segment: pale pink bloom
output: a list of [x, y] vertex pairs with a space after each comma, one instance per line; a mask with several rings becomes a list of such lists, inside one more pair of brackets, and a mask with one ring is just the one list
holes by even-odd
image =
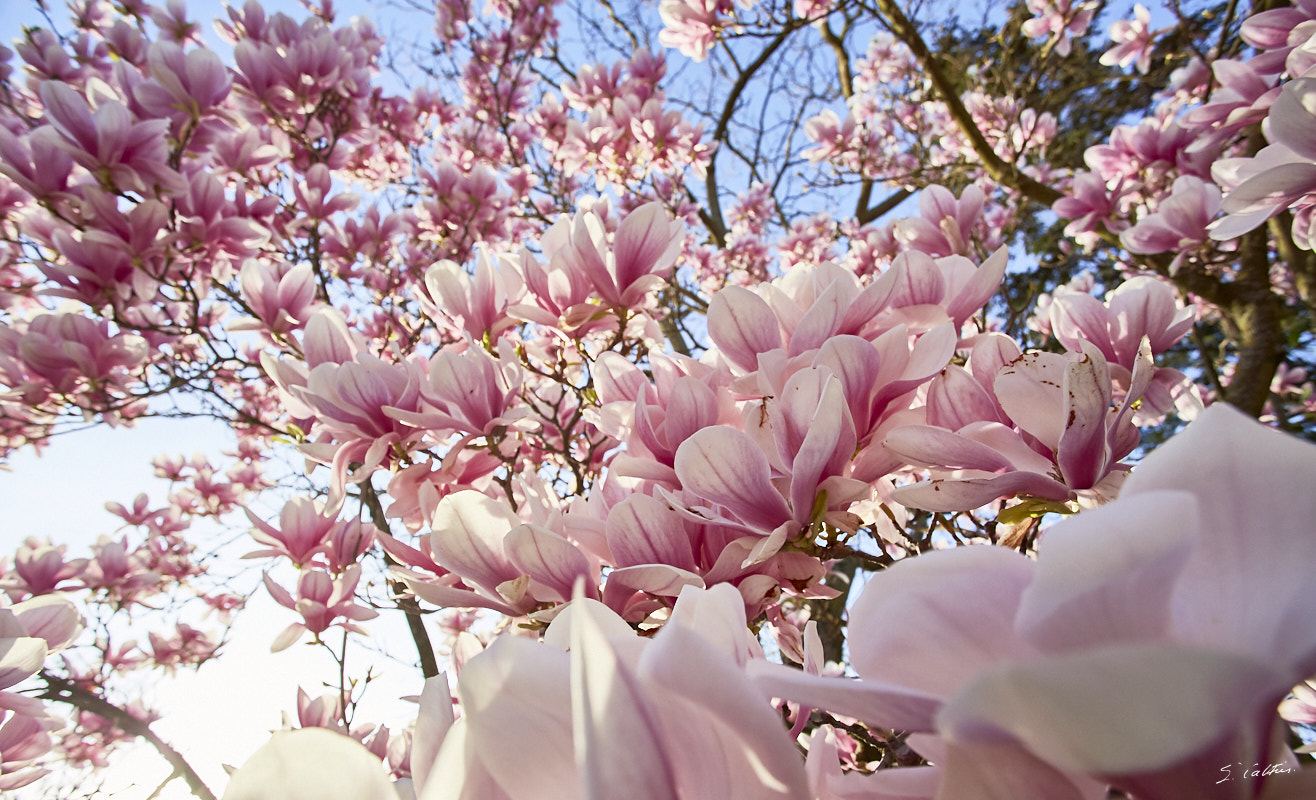
[[34, 762], [51, 749], [51, 742], [45, 731], [53, 726], [43, 716], [43, 708], [39, 701], [20, 694], [4, 691], [37, 673], [48, 656], [53, 655], [72, 643], [82, 631], [82, 620], [74, 605], [62, 596], [48, 595], [0, 609], [0, 722], [0, 790], [9, 791], [31, 783], [45, 773]]
[[[1058, 341], [1073, 353], [1083, 352], [1084, 341], [1096, 346], [1110, 362], [1112, 378], [1121, 391], [1128, 391], [1139, 359], [1139, 343], [1146, 337], [1154, 356], [1170, 349], [1186, 335], [1195, 321], [1195, 308], [1180, 303], [1169, 285], [1155, 278], [1143, 276], [1125, 282], [1111, 292], [1104, 305], [1088, 294], [1077, 292], [1059, 293], [1050, 307], [1050, 328]], [[1179, 370], [1158, 366], [1145, 390], [1142, 403], [1135, 413], [1134, 422], [1140, 426], [1153, 424], [1173, 409], [1184, 419], [1192, 419], [1204, 406], [1195, 384]], [[1179, 180], [1197, 180], [1187, 177]]]
[[363, 745], [345, 734], [317, 727], [288, 731], [279, 731], [232, 775], [222, 800], [262, 800], [275, 796], [289, 800], [398, 800], [398, 795], [387, 777], [380, 760]]
[[66, 560], [67, 545], [54, 546], [48, 542], [29, 537], [18, 549], [14, 560], [13, 571], [5, 580], [4, 588], [37, 595], [44, 595], [59, 591], [63, 582], [80, 578], [87, 565], [86, 558]]
[[1154, 40], [1161, 32], [1151, 32], [1150, 27], [1150, 11], [1139, 3], [1134, 6], [1134, 20], [1118, 20], [1110, 25], [1109, 34], [1115, 46], [1103, 53], [1099, 63], [1108, 66], [1118, 65], [1122, 68], [1134, 63], [1139, 73], [1146, 74], [1149, 70]]
[[[641, 640], [618, 616], [594, 602], [578, 598], [549, 628], [545, 644], [504, 636], [465, 666], [457, 690], [463, 714], [455, 723], [442, 702], [435, 703], [436, 730], [425, 737], [425, 752], [438, 751], [429, 776], [416, 778], [424, 800], [474, 800], [478, 798], [565, 800], [586, 797], [627, 797], [642, 800], [704, 796], [743, 800], [810, 797], [802, 764], [771, 706], [743, 680], [743, 666], [758, 647], [747, 638], [740, 596], [728, 586], [706, 591], [686, 590], [678, 600], [670, 621], [652, 641]], [[509, 746], [520, 755], [514, 763], [497, 756]]]
[[[1005, 273], [1008, 257], [1008, 250], [1003, 246], [979, 266], [960, 254], [935, 259], [920, 250], [908, 250], [895, 257], [887, 273], [874, 284], [891, 282], [891, 292], [886, 302], [888, 309], [878, 317], [889, 328], [897, 322], [905, 324], [914, 332], [923, 332], [950, 321], [955, 331], [960, 331], [971, 316], [979, 311], [996, 292]], [[957, 238], [951, 218], [943, 218], [942, 228]]]
[[794, 0], [793, 9], [796, 17], [803, 19], [816, 20], [821, 19], [829, 13], [835, 4], [835, 0]]
[[524, 283], [508, 258], [492, 256], [482, 248], [478, 254], [473, 276], [468, 274], [455, 261], [439, 261], [425, 273], [426, 292], [419, 299], [430, 317], [447, 317], [452, 319], [477, 343], [485, 338], [496, 339], [504, 330], [515, 325], [515, 320], [507, 316], [507, 307], [520, 301], [524, 294]]
[[[419, 442], [426, 433], [398, 419], [398, 414], [419, 410], [424, 377], [421, 362], [416, 358], [392, 364], [360, 352], [354, 360], [338, 363], [326, 360], [311, 369], [303, 386], [289, 385], [288, 389], [316, 418], [322, 439], [301, 445], [301, 450], [311, 458], [331, 466], [330, 509], [336, 511], [343, 499], [346, 483], [364, 481], [373, 471]], [[309, 325], [306, 346], [308, 363], [313, 359]], [[324, 316], [322, 312], [311, 319], [312, 323]], [[361, 466], [350, 469], [352, 461]], [[330, 436], [336, 441], [325, 441]]]
[[[82, 631], [82, 620], [75, 607], [61, 595], [34, 598], [0, 610], [0, 690], [5, 690], [21, 682], [37, 672], [47, 656], [57, 653], [73, 642]], [[6, 693], [0, 696], [3, 705], [21, 710], [30, 706]]]
[[277, 264], [250, 259], [243, 266], [240, 275], [240, 283], [243, 297], [255, 315], [255, 319], [242, 319], [228, 324], [229, 330], [265, 330], [275, 334], [285, 334], [305, 324], [318, 304], [316, 300], [317, 286], [310, 264], [303, 263], [281, 273]]
[[[758, 680], [772, 694], [859, 717], [870, 724], [938, 735], [909, 740], [943, 770], [938, 796], [995, 796], [1052, 800], [1105, 797], [1107, 785], [1148, 800], [1304, 797], [1311, 775], [1222, 775], [1221, 765], [1258, 763], [1298, 767], [1284, 742], [1276, 705], [1316, 664], [1316, 628], [1306, 611], [1316, 599], [1304, 572], [1315, 500], [1306, 483], [1316, 464], [1316, 448], [1257, 424], [1227, 406], [1217, 405], [1139, 465], [1114, 503], [1068, 520], [1043, 534], [1037, 562], [993, 546], [958, 548], [910, 559], [874, 578], [851, 611], [850, 653], [861, 682], [764, 673]], [[912, 720], [883, 705], [896, 686], [934, 699], [934, 712]]]
[[1304, 385], [1308, 375], [1307, 370], [1301, 367], [1293, 367], [1286, 363], [1281, 363], [1277, 368], [1276, 372], [1271, 384], [1271, 392], [1278, 395], [1299, 393], [1305, 391], [1311, 384]]
[[88, 562], [82, 578], [88, 589], [102, 590], [124, 602], [129, 601], [139, 593], [155, 585], [160, 575], [147, 569], [141, 552], [136, 549], [129, 550], [126, 538], [118, 541], [102, 535], [92, 547], [93, 557]]
[[196, 667], [213, 657], [220, 646], [219, 636], [212, 632], [202, 631], [184, 623], [179, 623], [174, 636], [166, 637], [153, 631], [148, 634], [152, 663], [163, 668], [171, 675], [178, 667]]
[[48, 726], [46, 721], [30, 715], [12, 712], [8, 709], [0, 708], [0, 765], [0, 791], [9, 792], [31, 784], [49, 772], [41, 767], [38, 760], [52, 749], [52, 742], [47, 730]]
[[445, 349], [436, 354], [428, 363], [428, 379], [420, 388], [420, 402], [410, 406], [387, 404], [383, 410], [396, 420], [425, 429], [488, 436], [497, 428], [511, 426], [527, 416], [529, 410], [519, 406], [518, 400], [525, 375], [509, 341], [500, 339], [498, 358], [493, 357], [479, 345], [471, 345], [461, 352]]
[[649, 203], [631, 212], [620, 222], [610, 245], [601, 219], [591, 212], [579, 212], [569, 223], [564, 217], [543, 238], [544, 251], [552, 260], [555, 269], [582, 273], [597, 296], [614, 309], [630, 308], [640, 303], [647, 293], [661, 284], [673, 266], [683, 241], [684, 224], [673, 220], [660, 204]]
[[1083, 352], [1082, 342], [1086, 341], [1100, 349], [1109, 363], [1119, 365], [1131, 372], [1136, 366], [1141, 341], [1147, 337], [1152, 355], [1163, 353], [1186, 336], [1196, 318], [1195, 308], [1178, 301], [1173, 287], [1148, 275], [1127, 280], [1109, 294], [1104, 304], [1085, 293], [1069, 292], [1056, 296], [1051, 307], [1051, 324], [1054, 335], [1069, 352]]
[[1028, 0], [1027, 7], [1035, 16], [1024, 22], [1022, 28], [1023, 35], [1033, 38], [1047, 36], [1049, 41], [1055, 41], [1055, 51], [1060, 57], [1068, 56], [1071, 51], [1071, 38], [1084, 36], [1095, 14], [1097, 4], [1093, 2], [1082, 2], [1075, 4], [1070, 0]]
[[1121, 202], [1128, 192], [1121, 177], [1113, 190], [1108, 188], [1106, 180], [1101, 175], [1090, 172], [1080, 172], [1075, 177], [1069, 190], [1071, 194], [1056, 201], [1051, 208], [1060, 218], [1073, 220], [1065, 226], [1064, 234], [1095, 243], [1096, 239], [1094, 232], [1101, 227], [1117, 232], [1128, 223], [1118, 218], [1121, 211]]
[[149, 497], [144, 493], [140, 493], [135, 497], [132, 509], [125, 508], [122, 504], [115, 502], [106, 502], [106, 510], [122, 518], [129, 525], [145, 525], [157, 512], [149, 509]]
[[818, 144], [804, 153], [812, 163], [839, 159], [853, 146], [852, 142], [855, 132], [855, 121], [853, 116], [848, 114], [843, 122], [832, 109], [826, 109], [806, 122], [804, 131], [809, 140]]
[[[830, 369], [812, 367], [796, 371], [785, 383], [779, 397], [765, 403], [750, 434], [727, 426], [706, 427], [694, 432], [678, 447], [672, 464], [683, 489], [684, 506], [696, 514], [696, 519], [741, 529], [747, 534], [763, 537], [746, 560], [745, 566], [765, 560], [818, 519], [844, 523], [843, 509], [861, 494], [861, 484], [843, 475], [859, 441], [842, 385]], [[826, 492], [826, 504], [818, 507], [819, 492]], [[773, 482], [774, 474], [789, 479]]]
[[[1210, 102], [1189, 112], [1184, 118], [1186, 123], [1210, 128], [1210, 133], [1203, 135], [1202, 139], [1219, 141], [1264, 118], [1281, 91], [1273, 76], [1260, 75], [1252, 63], [1221, 59], [1212, 63], [1212, 72], [1219, 87], [1211, 94]], [[1211, 142], [1200, 142], [1192, 144], [1189, 149], [1200, 149]]]
[[303, 622], [291, 624], [275, 638], [270, 650], [277, 652], [287, 648], [297, 641], [305, 631], [318, 635], [336, 625], [349, 632], [360, 633], [364, 631], [354, 623], [378, 617], [378, 612], [355, 603], [354, 593], [361, 576], [361, 566], [353, 564], [337, 577], [316, 569], [304, 568], [299, 575], [296, 599], [285, 589], [271, 579], [268, 573], [264, 576], [264, 584], [276, 602], [303, 615]]
[[[343, 722], [343, 709], [341, 704], [342, 696], [334, 691], [312, 699], [299, 685], [297, 692], [297, 727], [304, 729], [309, 728], [322, 728], [346, 734], [347, 729]], [[284, 720], [285, 727], [292, 728], [292, 723], [285, 711]]]
[[1286, 209], [1293, 210], [1293, 237], [1298, 247], [1311, 250], [1316, 244], [1316, 139], [1312, 132], [1316, 127], [1316, 114], [1311, 110], [1316, 94], [1316, 77], [1305, 77], [1288, 82], [1273, 105], [1264, 127], [1272, 144], [1261, 150], [1253, 159], [1228, 159], [1217, 162], [1212, 171], [1217, 182], [1230, 188], [1222, 207], [1229, 214], [1212, 228], [1211, 237], [1220, 240], [1232, 239], [1257, 227], [1271, 217]]
[[975, 185], [968, 186], [958, 199], [946, 188], [935, 184], [924, 189], [919, 198], [920, 217], [902, 219], [896, 223], [895, 236], [905, 249], [919, 251], [934, 257], [957, 255], [966, 256], [972, 253], [973, 229], [981, 216], [986, 197], [980, 188]]
[[93, 173], [107, 172], [112, 183], [119, 188], [149, 194], [156, 185], [172, 189], [180, 188], [181, 178], [169, 166], [167, 139], [169, 121], [157, 119], [135, 122], [129, 110], [117, 100], [102, 100], [94, 110], [83, 96], [67, 83], [48, 81], [41, 84], [40, 93], [46, 109], [46, 120], [64, 137], [57, 143], [77, 162]]
[[216, 54], [206, 48], [195, 48], [185, 53], [182, 47], [171, 42], [159, 41], [152, 44], [147, 55], [147, 64], [151, 80], [134, 85], [132, 89], [133, 98], [151, 117], [165, 119], [181, 116], [195, 121], [220, 104], [229, 93], [231, 82], [227, 69]]
[[1141, 254], [1173, 252], [1180, 258], [1209, 240], [1208, 227], [1220, 210], [1221, 192], [1218, 186], [1191, 175], [1183, 175], [1176, 179], [1170, 196], [1160, 201], [1156, 211], [1121, 233], [1120, 242], [1130, 253]]
[[1173, 168], [1182, 173], [1205, 178], [1211, 171], [1211, 163], [1219, 151], [1190, 149], [1200, 138], [1200, 127], [1184, 124], [1170, 114], [1143, 119], [1137, 126], [1118, 125], [1112, 133], [1108, 144], [1089, 147], [1085, 153], [1085, 163], [1109, 184], [1123, 180], [1140, 182], [1147, 177], [1158, 178]]
[[1134, 403], [1141, 398], [1153, 374], [1150, 349], [1144, 340], [1124, 401], [1116, 408], [1108, 363], [1098, 348], [1084, 341], [1081, 358], [1042, 352], [1026, 353], [1000, 370], [992, 385], [1001, 409], [1020, 430], [992, 421], [971, 422], [957, 431], [916, 424], [895, 429], [886, 437], [885, 448], [914, 466], [934, 468], [934, 479], [896, 489], [893, 498], [904, 505], [938, 511], [961, 511], [979, 507], [1000, 497], [1019, 494], [1056, 501], [1072, 500], [1077, 490], [1091, 490], [1100, 494], [1103, 480], [1114, 479], [1129, 467], [1119, 462], [1137, 446], [1140, 436], [1131, 419]]
[[44, 126], [21, 138], [16, 136], [6, 128], [0, 127], [0, 174], [4, 174], [30, 195], [39, 200], [57, 200], [72, 199], [73, 195], [67, 194], [68, 184], [73, 165], [73, 159], [60, 145], [62, 140], [59, 133], [52, 127]]
[[684, 55], [695, 61], [703, 61], [707, 56], [708, 51], [716, 42], [722, 30], [730, 20], [726, 16], [733, 12], [732, 4], [724, 0], [663, 0], [659, 8], [665, 27], [659, 34], [659, 41], [663, 46], [676, 48]]
[[374, 545], [377, 531], [373, 525], [361, 520], [340, 520], [330, 531], [324, 556], [332, 572], [341, 573], [351, 566], [357, 564], [361, 559]]
[[121, 387], [126, 383], [129, 373], [145, 361], [148, 354], [148, 345], [140, 336], [123, 333], [111, 334], [108, 322], [89, 318], [77, 313], [42, 314], [32, 320], [17, 342], [17, 353], [32, 374], [45, 380], [56, 392], [71, 393], [84, 385], [104, 389]]
[[[468, 588], [457, 587], [452, 581], [422, 582], [413, 574], [407, 575], [409, 588], [419, 597], [438, 606], [491, 608], [517, 617], [535, 608], [539, 602], [564, 602], [572, 596], [572, 587], [579, 577], [593, 596], [597, 591], [598, 579], [589, 559], [573, 543], [543, 526], [523, 523], [508, 506], [478, 492], [467, 490], [451, 494], [440, 500], [429, 522], [429, 543], [434, 562], [460, 579]], [[396, 548], [396, 542], [385, 544], [386, 549]]]
[[321, 504], [308, 498], [295, 498], [285, 503], [280, 513], [279, 529], [263, 521], [249, 509], [245, 509], [249, 520], [255, 527], [251, 532], [252, 537], [268, 548], [244, 554], [243, 558], [279, 556], [287, 557], [297, 566], [308, 564], [315, 555], [323, 553], [327, 546], [326, 542], [340, 524], [335, 515], [324, 515]]

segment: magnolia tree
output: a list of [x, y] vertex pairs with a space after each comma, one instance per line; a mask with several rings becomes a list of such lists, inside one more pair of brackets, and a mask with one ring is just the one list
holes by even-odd
[[[234, 433], [224, 457], [162, 455], [154, 465], [169, 494], [107, 504], [122, 526], [83, 553], [33, 537], [0, 559], [0, 791], [103, 768], [116, 745], [143, 736], [197, 797], [382, 798], [1312, 798], [1316, 779], [1294, 756], [1316, 711], [1316, 586], [1307, 574], [1316, 514], [1316, 402], [1308, 381], [1316, 258], [1316, 4], [1147, 8], [1039, 0], [988, 9], [976, 24], [943, 7], [884, 0], [663, 0], [662, 5], [448, 0], [395, 12], [427, 20], [430, 37], [384, 41], [366, 19], [339, 20], [328, 1], [295, 18], [249, 2], [215, 22], [214, 40], [181, 2], [79, 0], [0, 51], [0, 434], [5, 453], [37, 448], [92, 423], [128, 427], [149, 416], [213, 416]], [[288, 722], [219, 788], [159, 735], [139, 677], [223, 659], [226, 625], [245, 604], [229, 580], [246, 569], [285, 612], [273, 651], [308, 642], [334, 656], [330, 693], [287, 698]], [[390, 730], [356, 712], [365, 693], [386, 693], [361, 642], [392, 617], [415, 643], [401, 658], [425, 679], [411, 725]], [[218, 545], [236, 528], [251, 559], [238, 568]]]

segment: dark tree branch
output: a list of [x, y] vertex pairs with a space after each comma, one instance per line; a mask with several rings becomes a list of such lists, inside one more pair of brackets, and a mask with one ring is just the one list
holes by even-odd
[[1006, 161], [997, 154], [975, 122], [947, 77], [938, 57], [931, 52], [912, 21], [905, 15], [895, 0], [876, 0], [877, 8], [886, 18], [892, 32], [907, 45], [924, 70], [936, 92], [947, 106], [949, 114], [969, 141], [983, 168], [993, 180], [1020, 193], [1025, 197], [1048, 207], [1064, 196], [1060, 191], [1037, 181], [1024, 173], [1014, 164]]
[[[423, 623], [420, 605], [414, 597], [402, 597], [397, 600], [397, 607], [404, 612], [409, 631], [416, 646], [423, 676], [427, 678], [438, 676], [439, 671], [432, 643]], [[373, 487], [368, 479], [360, 484], [360, 499], [369, 511], [371, 520], [375, 527], [386, 535], [391, 535], [379, 498]], [[400, 594], [406, 591], [406, 586], [399, 581], [391, 581], [392, 589]], [[389, 566], [397, 566], [398, 562], [386, 553], [385, 560]]]
[[176, 773], [186, 781], [193, 795], [203, 800], [216, 800], [216, 797], [182, 755], [152, 731], [149, 724], [118, 707], [79, 684], [43, 671], [38, 676], [46, 682], [47, 687], [38, 698], [61, 702], [103, 718], [124, 732], [145, 739], [174, 767]]
[[[860, 209], [856, 214], [856, 219], [861, 225], [879, 219], [894, 209], [912, 194], [911, 190], [902, 188], [891, 195], [875, 206], [867, 207], [867, 194], [861, 191]], [[872, 185], [866, 182], [865, 189]]]

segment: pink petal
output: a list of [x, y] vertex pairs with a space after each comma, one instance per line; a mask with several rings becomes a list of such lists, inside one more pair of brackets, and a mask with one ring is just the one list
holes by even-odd
[[587, 798], [623, 797], [638, 800], [668, 800], [677, 796], [673, 765], [657, 717], [662, 711], [647, 698], [631, 668], [619, 658], [596, 616], [616, 620], [612, 612], [593, 601], [582, 598], [572, 602], [571, 675], [574, 738], [577, 761], [583, 774]]
[[[1275, 702], [1288, 690], [1287, 678], [1263, 662], [1239, 655], [1158, 644], [1123, 644], [1004, 667], [984, 673], [951, 699], [937, 720], [943, 735], [953, 741], [968, 742], [1008, 735], [1060, 770], [1106, 776], [1133, 775], [1166, 769], [1236, 732], [1241, 720], [1250, 720], [1263, 705], [1272, 716]], [[1219, 775], [1204, 775], [1203, 783], [1212, 785]], [[1180, 796], [1210, 797], [1190, 791]]]
[[444, 497], [439, 503], [430, 522], [432, 551], [436, 562], [466, 579], [472, 580], [489, 589], [522, 573], [506, 558], [503, 541], [512, 528], [522, 523], [510, 508], [477, 491], [464, 490]]
[[933, 694], [899, 685], [871, 679], [857, 680], [851, 678], [810, 675], [798, 669], [763, 661], [751, 661], [748, 666], [748, 675], [755, 686], [765, 695], [793, 701], [858, 719], [876, 727], [910, 731], [931, 731], [935, 729], [934, 718], [942, 700]]
[[644, 564], [667, 564], [692, 572], [695, 566], [689, 535], [681, 518], [664, 503], [647, 495], [632, 495], [616, 505], [609, 511], [606, 523], [607, 538], [617, 566], [623, 567]]
[[752, 291], [739, 286], [728, 286], [716, 294], [710, 303], [707, 317], [709, 336], [730, 362], [745, 372], [753, 372], [757, 366], [757, 354], [782, 347], [777, 319], [765, 301]]
[[1316, 519], [1316, 497], [1310, 477], [1316, 474], [1316, 447], [1262, 425], [1223, 403], [1208, 407], [1187, 429], [1145, 458], [1125, 484], [1122, 497], [1160, 490], [1179, 490], [1194, 494], [1199, 510], [1199, 544], [1178, 583], [1175, 600], [1175, 622], [1187, 640], [1235, 652], [1266, 653], [1278, 663], [1297, 664], [1304, 675], [1316, 671], [1316, 617], [1309, 612], [1316, 604], [1316, 585], [1309, 577], [1311, 520]]
[[893, 499], [902, 504], [931, 511], [942, 512], [962, 511], [976, 509], [1000, 498], [1021, 495], [1062, 502], [1070, 499], [1072, 494], [1067, 486], [1039, 473], [1016, 471], [990, 477], [954, 479], [935, 479], [897, 488], [893, 493]]
[[992, 546], [974, 546], [930, 553], [898, 564], [873, 577], [850, 612], [850, 648], [853, 666], [862, 677], [916, 689], [946, 698], [983, 669], [1032, 651], [1013, 631], [1013, 618], [1023, 593], [1034, 573], [1034, 563], [1016, 552]]
[[752, 439], [741, 431], [725, 426], [717, 426], [700, 430], [680, 445], [675, 455], [674, 468], [684, 487], [700, 497], [725, 508], [743, 522], [764, 531], [769, 531], [792, 516], [784, 498], [771, 485], [767, 460]]
[[357, 741], [347, 736], [322, 728], [307, 728], [291, 731], [279, 731], [231, 776], [223, 800], [263, 800], [277, 796], [283, 800], [397, 800], [397, 796], [379, 759]]
[[598, 579], [592, 576], [589, 560], [576, 546], [551, 531], [535, 525], [519, 525], [511, 530], [504, 539], [507, 559], [518, 569], [558, 594], [558, 601], [565, 602], [571, 598], [574, 584], [577, 578], [582, 578], [592, 594]]
[[1060, 411], [1064, 403], [1063, 385], [1070, 361], [1061, 355], [1043, 352], [1030, 352], [1021, 356], [998, 373], [994, 382], [994, 392], [1003, 409], [1018, 427], [1034, 436], [1046, 447], [1054, 452], [1058, 447], [1066, 423]]
[[426, 680], [419, 701], [419, 707], [412, 739], [410, 759], [410, 771], [417, 791], [423, 791], [436, 760], [443, 742], [454, 721], [452, 700], [446, 675], [440, 674]]
[[765, 699], [748, 685], [740, 668], [727, 656], [686, 627], [665, 628], [641, 657], [639, 676], [669, 690], [679, 702], [663, 709], [669, 747], [673, 749], [673, 763], [679, 772], [682, 794], [745, 800], [769, 800], [774, 797], [801, 800], [810, 797], [802, 763], [779, 718]]
[[1084, 354], [1082, 361], [1070, 363], [1065, 371], [1063, 386], [1065, 426], [1056, 451], [1056, 460], [1066, 484], [1072, 489], [1086, 489], [1092, 487], [1107, 473], [1111, 460], [1111, 454], [1108, 446], [1106, 425], [1111, 407], [1111, 386], [1106, 361], [1095, 346], [1087, 342], [1081, 342]]
[[[466, 761], [480, 761], [508, 797], [570, 800], [586, 796], [575, 761], [572, 728], [570, 658], [566, 653], [541, 643], [520, 638], [503, 636], [464, 666], [458, 692], [462, 703]], [[436, 769], [442, 770], [451, 743], [445, 739]], [[475, 800], [474, 795], [465, 792], [459, 796]], [[438, 784], [448, 783], [446, 772], [443, 777]]]
[[1067, 519], [1044, 532], [1033, 583], [1024, 591], [1015, 625], [1022, 637], [1041, 649], [1055, 651], [1123, 641], [1154, 640], [1167, 634], [1170, 622], [1170, 601], [1176, 581], [1191, 551], [1193, 533], [1199, 524], [1196, 505], [1190, 494], [1168, 491], [1121, 497], [1119, 504], [1100, 507]]

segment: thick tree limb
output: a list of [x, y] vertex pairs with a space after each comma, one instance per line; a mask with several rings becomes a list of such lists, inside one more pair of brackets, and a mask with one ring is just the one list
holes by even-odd
[[[420, 605], [414, 597], [404, 597], [397, 600], [397, 607], [404, 612], [409, 631], [417, 650], [422, 673], [425, 678], [436, 677], [439, 673], [437, 661], [429, 635], [423, 623]], [[376, 528], [386, 535], [391, 535], [378, 495], [367, 479], [360, 485], [361, 499], [369, 511], [372, 522]], [[391, 581], [392, 588], [399, 593], [405, 592], [406, 588], [400, 581]], [[399, 564], [390, 556], [385, 554], [386, 563], [391, 567]]]
[[173, 767], [176, 773], [186, 781], [192, 794], [201, 800], [216, 800], [216, 797], [182, 755], [152, 731], [149, 724], [118, 707], [86, 688], [76, 683], [43, 671], [39, 677], [47, 683], [47, 689], [37, 697], [67, 704], [105, 719], [124, 732], [144, 739], [154, 747]]
[[988, 175], [998, 183], [1017, 191], [1029, 199], [1048, 207], [1064, 196], [1060, 191], [1037, 181], [1021, 171], [1015, 164], [1006, 161], [997, 154], [975, 122], [947, 77], [939, 59], [927, 46], [914, 24], [904, 13], [895, 0], [876, 0], [877, 8], [886, 18], [893, 33], [910, 48], [937, 93], [946, 105], [950, 115], [967, 139]]

